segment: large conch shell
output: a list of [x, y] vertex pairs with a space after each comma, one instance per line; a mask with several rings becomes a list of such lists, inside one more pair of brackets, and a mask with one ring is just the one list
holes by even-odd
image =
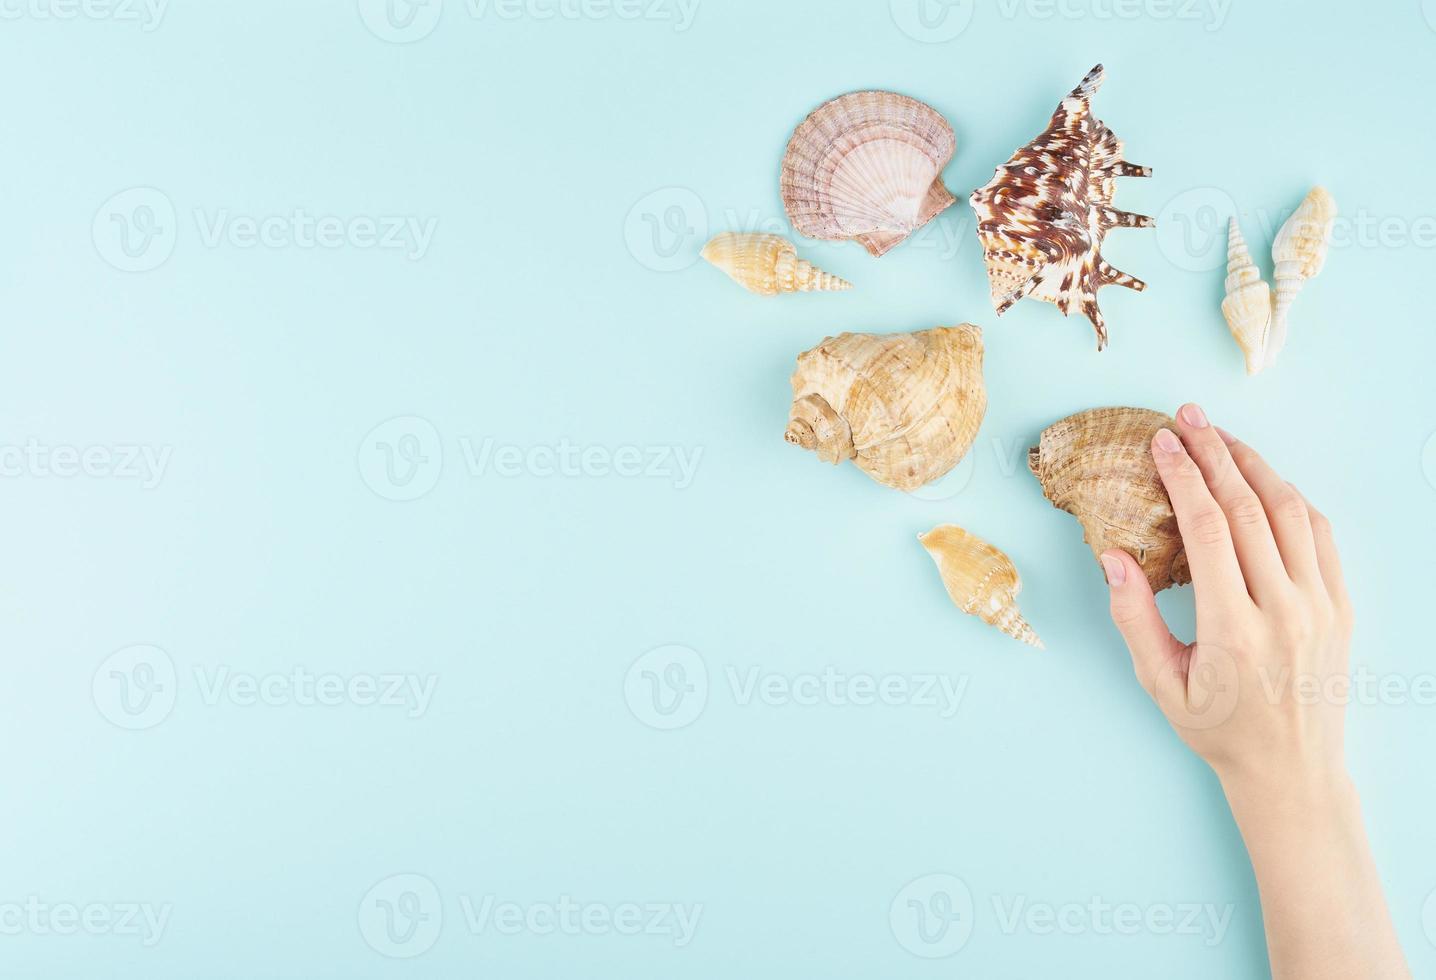
[[970, 448], [986, 410], [986, 394], [982, 374], [983, 347], [980, 327], [967, 324], [910, 333], [883, 335], [843, 333], [800, 355], [791, 382], [794, 395], [785, 440], [817, 453], [821, 460], [835, 464], [849, 458], [878, 482], [909, 492], [948, 473]]
[[793, 132], [782, 165], [780, 185], [785, 209], [794, 228], [805, 237], [827, 240], [857, 240], [874, 256], [881, 256], [955, 201], [939, 176], [957, 146], [952, 128], [936, 110], [907, 96], [885, 91], [861, 91], [833, 99], [812, 112]]
[[964, 612], [978, 617], [1007, 635], [1038, 649], [1045, 648], [1036, 633], [1021, 615], [1015, 600], [1023, 585], [1013, 562], [1005, 553], [956, 525], [942, 525], [918, 537], [936, 563], [946, 589], [953, 602]]
[[1161, 427], [1176, 431], [1174, 420], [1162, 413], [1138, 408], [1104, 408], [1081, 412], [1053, 424], [1042, 432], [1038, 446], [1029, 450], [1029, 468], [1042, 484], [1045, 495], [1055, 506], [1076, 516], [1095, 555], [1113, 547], [1127, 551], [1139, 562], [1155, 592], [1192, 579], [1173, 509], [1151, 455], [1150, 442]]
[[1275, 298], [1265, 363], [1268, 367], [1280, 352], [1286, 341], [1288, 315], [1293, 302], [1305, 283], [1320, 272], [1325, 263], [1330, 238], [1337, 212], [1336, 202], [1323, 187], [1314, 187], [1279, 231], [1273, 243]]
[[817, 268], [807, 261], [798, 258], [794, 244], [779, 236], [769, 234], [724, 232], [711, 239], [702, 249], [701, 256], [749, 291], [767, 296], [802, 291], [844, 291], [852, 288], [851, 283]]
[[1067, 316], [1075, 304], [1094, 326], [1100, 351], [1107, 345], [1106, 325], [1096, 299], [1099, 288], [1115, 283], [1141, 292], [1145, 283], [1108, 265], [1101, 256], [1102, 239], [1113, 227], [1152, 227], [1156, 223], [1149, 217], [1112, 208], [1117, 176], [1151, 176], [1152, 169], [1123, 161], [1123, 144], [1091, 111], [1090, 99], [1104, 81], [1103, 66], [1094, 67], [1056, 109], [1046, 130], [997, 170], [993, 179], [970, 196], [988, 271], [992, 302], [999, 316], [1025, 296], [1053, 303]]
[[1244, 353], [1248, 375], [1257, 374], [1266, 364], [1266, 354], [1273, 309], [1273, 292], [1263, 279], [1250, 254], [1236, 218], [1231, 217], [1229, 225], [1228, 272], [1225, 283], [1226, 296], [1222, 304], [1222, 311], [1234, 338]]

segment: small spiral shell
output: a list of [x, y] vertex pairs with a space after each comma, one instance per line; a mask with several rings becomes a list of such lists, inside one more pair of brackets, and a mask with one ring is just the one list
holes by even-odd
[[1273, 292], [1263, 279], [1250, 254], [1236, 218], [1232, 217], [1229, 224], [1228, 272], [1225, 284], [1226, 296], [1222, 304], [1222, 310], [1232, 335], [1244, 353], [1248, 375], [1257, 374], [1265, 365], [1265, 355], [1273, 307]]
[[701, 253], [702, 257], [749, 291], [765, 296], [804, 291], [845, 291], [852, 288], [851, 283], [821, 270], [797, 256], [795, 246], [783, 237], [769, 234], [724, 232], [707, 242]]
[[965, 613], [976, 616], [1009, 636], [1035, 648], [1044, 649], [1042, 641], [1020, 613], [1015, 599], [1023, 586], [1016, 567], [1006, 554], [975, 535], [955, 525], [941, 525], [918, 537], [936, 564], [946, 589], [954, 604]]

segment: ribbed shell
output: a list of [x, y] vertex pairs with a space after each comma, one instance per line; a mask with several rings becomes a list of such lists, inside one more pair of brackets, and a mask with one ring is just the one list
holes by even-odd
[[1038, 446], [1029, 450], [1029, 468], [1040, 481], [1045, 495], [1055, 506], [1074, 515], [1083, 526], [1085, 539], [1096, 556], [1108, 548], [1121, 548], [1139, 561], [1154, 591], [1190, 582], [1191, 576], [1175, 515], [1149, 450], [1152, 438], [1163, 427], [1176, 431], [1174, 420], [1159, 412], [1137, 408], [1104, 408], [1078, 413], [1053, 424], [1042, 432]]
[[918, 537], [936, 564], [950, 598], [965, 613], [976, 616], [1011, 637], [1039, 649], [1044, 648], [1041, 640], [1020, 613], [1015, 599], [1023, 586], [1015, 565], [1005, 553], [975, 535], [956, 525], [942, 525]]
[[986, 410], [986, 396], [982, 373], [983, 348], [980, 327], [967, 324], [910, 333], [884, 335], [843, 333], [800, 355], [791, 381], [794, 398], [785, 439], [834, 464], [848, 458], [877, 481], [907, 492], [939, 478], [953, 468], [970, 448]]
[[1265, 360], [1266, 365], [1271, 365], [1286, 343], [1288, 312], [1305, 282], [1318, 274], [1324, 265], [1337, 211], [1333, 197], [1323, 187], [1314, 187], [1279, 231], [1273, 243], [1274, 275], [1274, 305]]
[[825, 240], [858, 240], [873, 256], [881, 256], [955, 201], [939, 176], [954, 152], [956, 143], [952, 127], [932, 107], [904, 95], [883, 91], [861, 91], [839, 97], [815, 109], [793, 132], [782, 165], [780, 188], [785, 208], [795, 230], [808, 237]]
[[1232, 217], [1229, 222], [1228, 272], [1225, 283], [1226, 295], [1222, 304], [1222, 310], [1231, 332], [1244, 354], [1248, 374], [1257, 374], [1265, 365], [1265, 354], [1273, 307], [1273, 292], [1262, 278], [1245, 243], [1236, 218]]
[[1104, 81], [1103, 67], [1098, 64], [1058, 106], [1046, 130], [997, 170], [993, 179], [970, 196], [988, 271], [993, 306], [1000, 315], [1025, 296], [1053, 303], [1067, 316], [1075, 307], [1090, 320], [1096, 332], [1099, 351], [1107, 345], [1107, 330], [1097, 299], [1097, 290], [1111, 283], [1142, 291], [1145, 283], [1108, 265], [1101, 256], [1102, 240], [1112, 227], [1154, 227], [1153, 218], [1112, 208], [1117, 176], [1151, 176], [1151, 169], [1123, 161], [1123, 144], [1091, 111], [1090, 99]]
[[844, 291], [852, 288], [850, 283], [817, 268], [807, 261], [797, 257], [795, 246], [785, 238], [769, 234], [724, 232], [711, 239], [702, 250], [701, 256], [749, 291], [766, 296], [803, 291]]

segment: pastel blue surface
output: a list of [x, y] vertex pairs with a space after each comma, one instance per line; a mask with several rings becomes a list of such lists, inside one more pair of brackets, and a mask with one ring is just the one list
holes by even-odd
[[[1353, 664], [1386, 687], [1350, 707], [1349, 750], [1396, 923], [1417, 976], [1436, 972], [1436, 858], [1429, 765], [1436, 713], [1428, 633], [1436, 471], [1431, 270], [1436, 248], [1435, 137], [1419, 98], [1436, 88], [1436, 6], [1198, 0], [806, 3], [558, 0], [89, 5], [23, 0], [0, 23], [3, 322], [0, 392], [5, 830], [0, 842], [0, 972], [7, 977], [1264, 977], [1267, 972], [1256, 886], [1217, 785], [1146, 700], [1107, 617], [1105, 587], [1075, 521], [1050, 507], [1025, 468], [1025, 448], [1055, 418], [1106, 403], [1173, 409], [1187, 398], [1260, 448], [1336, 522], [1359, 619]], [[945, 176], [960, 203], [881, 261], [854, 245], [802, 242], [802, 255], [857, 284], [850, 294], [761, 299], [695, 259], [705, 235], [728, 228], [789, 231], [778, 193], [778, 161], [792, 127], [825, 98], [873, 86], [926, 99], [954, 123], [959, 149]], [[1095, 108], [1155, 178], [1121, 180], [1118, 206], [1158, 216], [1159, 230], [1114, 232], [1106, 254], [1150, 289], [1103, 291], [1112, 347], [1099, 355], [1087, 322], [1036, 302], [993, 316], [966, 195], [1043, 126], [1057, 101], [1099, 60], [1108, 68]], [[985, 327], [990, 409], [971, 457], [939, 486], [906, 496], [783, 443], [794, 355], [840, 330], [900, 331], [965, 321]], [[1263, 266], [1275, 228], [1315, 182], [1331, 189], [1343, 212], [1327, 270], [1299, 298], [1287, 351], [1271, 372], [1249, 379], [1219, 313], [1225, 220], [1235, 209]], [[953, 609], [915, 535], [945, 521], [966, 525], [1011, 553], [1026, 579], [1021, 605], [1049, 647], [1032, 653]], [[1192, 624], [1190, 589], [1161, 597], [1179, 632]]]

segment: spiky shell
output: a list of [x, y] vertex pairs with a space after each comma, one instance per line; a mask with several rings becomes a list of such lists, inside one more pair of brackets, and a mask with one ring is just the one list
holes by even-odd
[[1304, 284], [1320, 272], [1325, 263], [1330, 238], [1337, 212], [1337, 206], [1331, 195], [1323, 187], [1314, 187], [1279, 231], [1273, 243], [1275, 298], [1265, 362], [1268, 367], [1280, 352], [1285, 343], [1291, 306]]
[[768, 234], [724, 232], [711, 239], [702, 249], [701, 256], [749, 291], [766, 296], [803, 291], [843, 291], [853, 288], [849, 282], [820, 270], [807, 261], [798, 258], [794, 244], [780, 236]]
[[944, 585], [954, 604], [965, 613], [976, 616], [1011, 637], [1039, 649], [1044, 648], [1041, 640], [1020, 613], [1015, 599], [1023, 584], [1015, 566], [1005, 553], [962, 528], [954, 525], [941, 525], [918, 537], [936, 564]]
[[1151, 175], [1152, 169], [1123, 161], [1123, 144], [1091, 111], [1091, 98], [1101, 85], [1105, 74], [1098, 64], [1057, 107], [1046, 130], [997, 170], [993, 179], [970, 196], [988, 272], [993, 305], [999, 316], [1025, 296], [1053, 303], [1067, 316], [1074, 306], [1090, 320], [1096, 332], [1099, 351], [1107, 345], [1106, 325], [1097, 301], [1097, 290], [1111, 283], [1142, 291], [1145, 283], [1108, 265], [1101, 256], [1102, 240], [1112, 227], [1154, 227], [1151, 217], [1114, 209], [1115, 177]]
[[1250, 254], [1236, 218], [1232, 217], [1229, 223], [1228, 272], [1225, 283], [1226, 295], [1222, 304], [1222, 311], [1232, 335], [1244, 353], [1248, 375], [1257, 374], [1265, 365], [1265, 355], [1273, 309], [1273, 292], [1263, 279]]
[[1161, 427], [1176, 431], [1173, 419], [1159, 412], [1137, 408], [1103, 408], [1081, 412], [1054, 423], [1042, 432], [1038, 445], [1029, 451], [1028, 465], [1053, 505], [1077, 517], [1095, 556], [1112, 547], [1125, 550], [1139, 562], [1155, 592], [1192, 579], [1176, 518], [1150, 452], [1151, 440]]
[[935, 109], [912, 98], [888, 91], [861, 91], [835, 98], [816, 109], [797, 127], [787, 146], [780, 178], [781, 197], [792, 225], [801, 235], [822, 240], [858, 240], [873, 256], [881, 256], [955, 201], [939, 176], [956, 149], [952, 127]]
[[982, 374], [983, 347], [980, 327], [967, 324], [892, 335], [843, 333], [800, 355], [792, 379], [793, 400], [785, 439], [835, 464], [849, 458], [878, 482], [907, 492], [939, 478], [953, 468], [970, 448], [986, 410], [986, 394]]

